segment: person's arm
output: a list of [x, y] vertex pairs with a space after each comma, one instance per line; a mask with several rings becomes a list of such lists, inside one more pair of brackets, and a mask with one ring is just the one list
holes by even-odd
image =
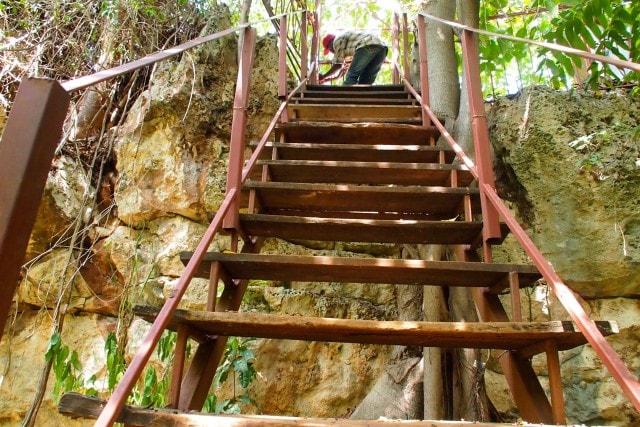
[[320, 73], [319, 78], [319, 83], [323, 83], [325, 81], [334, 79], [340, 77], [341, 73], [337, 73], [343, 69], [343, 64], [338, 63], [334, 63], [329, 70], [325, 73]]

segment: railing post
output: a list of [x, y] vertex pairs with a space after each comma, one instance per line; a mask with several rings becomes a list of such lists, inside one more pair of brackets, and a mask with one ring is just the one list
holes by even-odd
[[236, 189], [236, 196], [223, 223], [223, 228], [229, 230], [238, 230], [238, 219], [241, 199], [240, 192], [246, 137], [246, 131], [247, 111], [249, 96], [250, 80], [253, 66], [254, 52], [256, 40], [256, 30], [248, 26], [244, 31], [244, 42], [241, 47], [242, 51], [241, 60], [238, 67], [238, 74], [235, 92], [232, 120], [229, 161], [226, 190], [228, 194], [232, 189]]
[[[424, 15], [418, 14], [418, 33], [419, 45], [420, 71], [421, 93], [422, 103], [427, 106], [430, 107], [429, 92], [428, 65], [427, 58], [426, 33]], [[431, 126], [431, 119], [424, 109], [422, 110], [423, 124], [425, 126]]]
[[[398, 13], [394, 13], [393, 16], [392, 39], [392, 56], [394, 63], [399, 64], [400, 55], [399, 40], [399, 32], [400, 34], [399, 25], [399, 17]], [[395, 67], [393, 67], [392, 72], [392, 80], [393, 84], [398, 84], [400, 79], [399, 74], [399, 70]]]
[[410, 81], [411, 77], [409, 54], [410, 50], [409, 50], [408, 27], [408, 22], [407, 13], [403, 13], [402, 18], [402, 25], [403, 47], [403, 58], [404, 78], [408, 81]]
[[56, 81], [36, 78], [24, 78], [21, 83], [11, 110], [0, 146], [0, 199], [3, 205], [0, 214], [0, 337], [1, 339], [19, 277], [30, 235], [36, 219], [37, 212], [57, 145], [59, 141], [70, 101], [69, 93]]
[[280, 17], [279, 42], [279, 76], [278, 95], [281, 100], [286, 98], [287, 92], [287, 65], [286, 61], [287, 45], [287, 15]]
[[[466, 79], [472, 123], [473, 138], [480, 185], [481, 190], [485, 183], [495, 189], [495, 183], [491, 155], [489, 135], [480, 77], [480, 68], [478, 48], [478, 36], [470, 31], [464, 30], [462, 36], [463, 59], [464, 71]], [[485, 253], [489, 249], [488, 244], [491, 239], [499, 239], [501, 235], [499, 216], [496, 210], [488, 200], [486, 195], [481, 191], [481, 204], [483, 219], [483, 237], [485, 245]]]
[[301, 80], [307, 79], [308, 75], [308, 66], [309, 62], [308, 53], [308, 44], [307, 40], [308, 34], [308, 30], [307, 26], [308, 22], [308, 12], [302, 12], [301, 21], [301, 76]]
[[315, 10], [313, 14], [313, 28], [312, 43], [311, 54], [312, 62], [315, 62], [315, 66], [313, 70], [313, 73], [310, 77], [310, 84], [318, 84], [318, 73], [320, 68], [319, 59], [319, 47], [321, 34], [320, 33], [321, 30], [320, 25], [321, 0], [316, 0], [315, 5]]

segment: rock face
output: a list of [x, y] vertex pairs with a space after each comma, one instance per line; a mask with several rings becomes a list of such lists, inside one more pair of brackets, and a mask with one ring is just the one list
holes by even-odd
[[[640, 350], [637, 346], [640, 284], [640, 260], [638, 220], [640, 216], [640, 157], [637, 131], [640, 102], [619, 94], [560, 93], [544, 87], [534, 87], [524, 91], [515, 99], [501, 99], [492, 106], [488, 115], [497, 165], [498, 184], [502, 197], [510, 200], [527, 231], [564, 281], [586, 300], [586, 309], [594, 319], [618, 321], [621, 332], [607, 339], [634, 374], [640, 373]], [[589, 424], [636, 425], [640, 419], [589, 345], [564, 352], [561, 359], [567, 415], [572, 422]], [[523, 307], [528, 307], [531, 320], [569, 319], [562, 306], [543, 285], [529, 295], [522, 293]], [[501, 413], [512, 414], [516, 411], [507, 392], [503, 375], [487, 371], [488, 388], [493, 402]], [[522, 259], [522, 252], [510, 249], [510, 242], [504, 251], [497, 250], [495, 262]], [[537, 371], [545, 377], [546, 361], [538, 356], [534, 361]]]
[[527, 89], [514, 100], [502, 99], [494, 104], [490, 113], [492, 137], [497, 160], [504, 175], [498, 177], [503, 187], [503, 196], [516, 202], [521, 216], [530, 228], [533, 239], [565, 282], [584, 297], [638, 296], [640, 291], [640, 212], [638, 205], [640, 198], [640, 158], [637, 131], [640, 102], [612, 93], [597, 96], [578, 92], [561, 94], [542, 87]]
[[[137, 228], [144, 227], [145, 222], [169, 215], [178, 215], [199, 222], [205, 221], [208, 214], [214, 213], [224, 197], [226, 177], [226, 164], [231, 130], [230, 126], [237, 71], [237, 40], [232, 37], [226, 37], [206, 44], [183, 56], [179, 62], [164, 62], [155, 73], [153, 85], [137, 101], [129, 115], [117, 144], [117, 156], [119, 184], [116, 194], [119, 218], [128, 225]], [[266, 37], [258, 43], [252, 78], [253, 88], [249, 111], [249, 135], [260, 136], [278, 105], [277, 98], [273, 96], [277, 87], [272, 65], [278, 62], [274, 37]], [[213, 33], [231, 27], [231, 22], [227, 17], [212, 22], [206, 32]]]
[[[9, 322], [0, 347], [0, 425], [19, 425], [33, 397], [51, 335], [51, 312], [62, 289], [70, 296], [62, 339], [66, 346], [78, 352], [85, 388], [95, 374], [97, 391], [105, 390], [106, 367], [105, 340], [110, 331], [129, 336], [125, 357], [131, 358], [149, 326], [140, 319], [131, 319], [130, 307], [138, 303], [159, 307], [168, 296], [182, 270], [179, 252], [193, 249], [206, 229], [206, 218], [216, 211], [224, 193], [236, 64], [236, 39], [226, 38], [200, 47], [179, 60], [165, 63], [156, 70], [151, 88], [137, 101], [117, 139], [117, 184], [111, 217], [99, 220], [81, 201], [93, 191], [69, 158], [60, 158], [51, 173], [30, 248], [29, 267], [16, 295], [16, 316]], [[493, 105], [489, 114], [501, 192], [563, 279], [586, 299], [588, 310], [595, 319], [617, 320], [621, 332], [609, 340], [635, 374], [640, 372], [640, 356], [637, 344], [640, 334], [639, 272], [640, 244], [640, 164], [637, 138], [629, 131], [638, 126], [640, 103], [615, 94], [600, 96], [561, 93], [534, 87], [512, 100], [500, 100]], [[259, 340], [251, 344], [259, 377], [247, 391], [256, 403], [244, 409], [274, 414], [329, 417], [348, 416], [363, 399], [388, 364], [391, 354], [389, 347]], [[359, 319], [397, 319], [395, 287], [379, 286], [253, 282], [243, 303], [242, 310]], [[564, 353], [561, 357], [567, 412], [571, 423], [632, 425], [640, 419], [587, 345]], [[255, 137], [262, 132], [278, 105], [276, 75], [272, 72], [277, 61], [274, 38], [268, 37], [258, 43], [250, 111], [249, 133]], [[266, 252], [353, 256], [400, 256], [399, 248], [391, 245], [297, 244], [271, 240], [266, 243]], [[504, 418], [518, 418], [494, 353], [489, 360], [485, 377], [493, 404]], [[541, 286], [521, 296], [530, 320], [567, 319], [559, 303]], [[51, 394], [55, 381], [52, 375], [38, 421], [44, 425], [93, 425], [91, 421], [73, 421], [58, 415]], [[208, 282], [195, 279], [182, 302], [182, 308], [203, 309]], [[78, 222], [88, 228], [81, 251], [53, 244]], [[525, 260], [510, 240], [495, 252], [496, 260]], [[228, 249], [229, 237], [221, 236], [212, 243], [211, 250]], [[226, 17], [213, 22], [208, 32], [230, 27]], [[543, 381], [546, 375], [545, 360], [536, 358], [534, 364]], [[220, 398], [232, 397], [234, 388], [228, 385], [220, 391]]]

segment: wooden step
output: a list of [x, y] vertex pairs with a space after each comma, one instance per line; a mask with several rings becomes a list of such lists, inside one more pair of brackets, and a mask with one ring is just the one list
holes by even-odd
[[[251, 236], [270, 237], [299, 240], [392, 243], [423, 244], [442, 244], [449, 245], [466, 244], [476, 248], [481, 242], [482, 222], [454, 221], [387, 220], [287, 216], [281, 215], [240, 214], [240, 221], [242, 230]], [[508, 227], [502, 223], [503, 239], [508, 233]]]
[[[377, 162], [408, 163], [440, 163], [441, 152], [445, 164], [451, 163], [455, 157], [455, 153], [450, 149], [419, 145], [405, 145], [383, 144], [372, 145], [366, 144], [342, 144], [298, 143], [269, 143], [264, 147], [261, 159], [271, 159], [273, 149], [277, 150], [277, 159], [288, 160], [346, 161]], [[250, 142], [249, 147], [255, 147], [258, 142]]]
[[[448, 165], [414, 163], [372, 162], [297, 160], [263, 160], [258, 162], [258, 166], [264, 165], [268, 167], [270, 180], [280, 182], [313, 183], [328, 183], [386, 185], [449, 186], [455, 181], [459, 187], [467, 187], [474, 181], [474, 177], [464, 165]], [[261, 168], [257, 167], [255, 172], [260, 172]]]
[[406, 105], [413, 106], [417, 105], [417, 101], [414, 99], [410, 99], [406, 96], [402, 98], [398, 97], [392, 97], [388, 98], [380, 96], [371, 96], [367, 94], [366, 96], [357, 96], [349, 95], [342, 97], [312, 96], [306, 95], [303, 97], [295, 97], [289, 102], [296, 105], [301, 104], [315, 104], [319, 105], [324, 104], [336, 104], [383, 105], [391, 106], [398, 105]]
[[[136, 426], [208, 427], [219, 426], [247, 427], [252, 426], [286, 426], [309, 427], [339, 426], [352, 427], [500, 427], [514, 427], [514, 423], [489, 423], [483, 422], [415, 420], [410, 421], [389, 419], [369, 420], [359, 420], [328, 418], [311, 418], [264, 415], [240, 415], [220, 414], [216, 415], [191, 411], [186, 412], [174, 409], [159, 409], [139, 406], [125, 405], [115, 421], [125, 425]], [[97, 398], [71, 392], [63, 394], [58, 405], [59, 413], [72, 417], [80, 417], [97, 419], [107, 402]], [[535, 427], [552, 427], [551, 425], [535, 424]]]
[[322, 122], [327, 121], [351, 123], [372, 122], [415, 123], [421, 123], [422, 119], [422, 108], [418, 106], [374, 105], [332, 104], [289, 104], [288, 109], [290, 120], [318, 121]]
[[[370, 284], [383, 284], [476, 287], [490, 287], [490, 292], [499, 293], [509, 286], [509, 272], [517, 273], [521, 288], [529, 286], [542, 277], [535, 267], [528, 265], [443, 261], [404, 260], [396, 259], [331, 257], [323, 256], [312, 256], [239, 254], [211, 252], [206, 254], [196, 272], [196, 277], [209, 278], [212, 262], [220, 262], [229, 279], [250, 279], [284, 281], [357, 283]], [[182, 252], [181, 261], [186, 265], [192, 256], [193, 252]]]
[[256, 190], [262, 213], [273, 213], [280, 210], [348, 211], [353, 212], [384, 212], [429, 215], [448, 215], [450, 219], [458, 216], [463, 210], [464, 196], [470, 196], [473, 211], [478, 213], [480, 207], [478, 189], [467, 188], [403, 186], [399, 187], [343, 185], [246, 181], [243, 190]]
[[311, 122], [299, 121], [279, 124], [276, 128], [276, 141], [280, 141], [280, 135], [285, 135], [285, 142], [345, 144], [365, 144], [372, 145], [383, 144], [406, 145], [430, 145], [430, 138], [435, 138], [440, 134], [435, 127], [426, 127], [413, 125], [384, 123], [355, 123]]
[[[544, 345], [537, 345], [548, 340], [555, 342], [559, 351], [567, 350], [586, 343], [586, 339], [572, 321], [526, 322], [424, 322], [361, 320], [280, 315], [242, 312], [216, 312], [177, 310], [169, 322], [168, 329], [176, 330], [181, 323], [207, 335], [215, 335], [325, 342], [331, 342], [447, 348], [472, 348], [523, 351], [530, 357], [533, 351], [544, 352]], [[133, 313], [152, 323], [160, 310], [149, 307], [136, 307]], [[605, 336], [616, 332], [618, 328], [615, 322], [599, 321], [598, 326]]]
[[365, 92], [404, 92], [405, 88], [403, 84], [392, 85], [394, 84], [376, 85], [314, 85], [310, 84], [306, 86], [306, 90], [311, 91], [338, 92], [367, 93]]
[[364, 91], [358, 91], [350, 90], [347, 88], [340, 87], [330, 91], [324, 90], [308, 89], [295, 96], [293, 100], [308, 99], [333, 98], [343, 98], [360, 99], [373, 98], [396, 99], [415, 100], [415, 98], [409, 93], [403, 90], [377, 90], [374, 88]]

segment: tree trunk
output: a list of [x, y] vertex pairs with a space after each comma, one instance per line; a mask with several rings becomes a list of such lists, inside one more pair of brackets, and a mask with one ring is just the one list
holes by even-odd
[[[350, 417], [354, 419], [377, 419], [381, 417], [392, 419], [423, 419], [423, 389], [422, 385], [423, 375], [423, 362], [420, 348], [396, 346], [393, 351], [389, 365], [370, 391]], [[398, 320], [411, 321], [422, 321], [422, 312], [423, 286], [398, 285], [396, 289]], [[401, 254], [403, 258], [418, 258], [418, 251], [406, 244]]]
[[[488, 400], [484, 386], [484, 366], [481, 351], [472, 349], [459, 349], [454, 352], [453, 383], [453, 418], [480, 421], [488, 421]], [[462, 75], [462, 87], [459, 113], [452, 131], [453, 136], [470, 158], [475, 159], [469, 101], [465, 75]], [[477, 322], [478, 318], [475, 306], [468, 288], [451, 288], [449, 296], [449, 308], [452, 321]], [[479, 27], [479, 0], [457, 0], [458, 10], [458, 21], [468, 26]], [[460, 261], [464, 260], [464, 255], [460, 250], [457, 256]]]
[[[456, 122], [452, 130], [452, 134], [456, 140], [471, 159], [475, 160], [475, 152], [473, 142], [471, 121], [469, 100], [467, 94], [467, 85], [464, 70], [461, 80], [461, 84], [460, 107]], [[463, 24], [477, 28], [479, 24], [479, 0], [457, 0], [458, 8], [458, 21]]]
[[[244, 0], [242, 6], [240, 18], [240, 24], [244, 24], [249, 22], [249, 16], [252, 3], [252, 0]], [[244, 41], [244, 32], [240, 31], [239, 35], [238, 48], [238, 65], [240, 62], [240, 57], [242, 52], [242, 48]]]
[[[452, 121], [457, 117], [459, 108], [460, 88], [458, 80], [457, 61], [454, 47], [453, 32], [449, 26], [427, 19], [425, 25], [427, 43], [427, 59], [429, 66], [429, 79], [430, 105], [436, 116], [446, 121]], [[423, 12], [448, 20], [453, 20], [455, 16], [456, 2], [449, 0], [427, 0], [423, 5]]]
[[[423, 379], [424, 399], [424, 412], [423, 419], [440, 420], [445, 418], [445, 409], [444, 402], [445, 400], [443, 374], [443, 362], [442, 364], [443, 353], [440, 348], [428, 347], [423, 349], [424, 367]], [[442, 288], [434, 286], [425, 286], [423, 290], [423, 303], [424, 321], [431, 322], [437, 322], [442, 321], [445, 317], [446, 310]], [[438, 245], [418, 245], [419, 259], [430, 261], [439, 261], [443, 258], [444, 246]]]

